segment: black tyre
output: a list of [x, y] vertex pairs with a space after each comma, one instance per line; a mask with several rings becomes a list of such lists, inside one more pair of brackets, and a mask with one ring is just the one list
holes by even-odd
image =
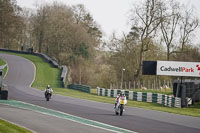
[[46, 97], [46, 101], [49, 101], [50, 97], [50, 94], [47, 94]]
[[115, 113], [116, 115], [120, 115], [119, 114], [116, 110]]
[[121, 105], [120, 108], [120, 116], [122, 116], [123, 115], [124, 105]]
[[1, 93], [1, 99], [4, 100], [8, 100], [8, 91], [6, 90], [2, 90]]

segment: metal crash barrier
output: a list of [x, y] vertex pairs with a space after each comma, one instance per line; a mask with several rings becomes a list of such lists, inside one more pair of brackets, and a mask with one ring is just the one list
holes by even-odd
[[165, 106], [172, 107], [182, 108], [181, 107], [181, 98], [176, 97], [162, 94], [156, 93], [137, 92], [133, 91], [129, 91], [114, 89], [109, 89], [101, 88], [97, 87], [97, 94], [100, 96], [113, 97], [117, 97], [117, 93], [118, 95], [121, 91], [122, 92], [127, 96], [125, 97], [129, 100], [144, 102], [147, 102], [161, 104]]

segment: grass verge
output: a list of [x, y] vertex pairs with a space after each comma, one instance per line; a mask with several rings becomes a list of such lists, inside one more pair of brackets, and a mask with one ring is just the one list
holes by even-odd
[[23, 57], [31, 61], [35, 64], [36, 70], [36, 77], [34, 82], [32, 86], [32, 87], [36, 88], [41, 87], [43, 87], [43, 91], [45, 87], [49, 84], [54, 88], [58, 88], [61, 87], [61, 83], [60, 79], [61, 69], [57, 68], [52, 68], [49, 63], [46, 62], [41, 58], [37, 56], [33, 55], [22, 54], [7, 52], [2, 52], [1, 50], [1, 53], [3, 53], [15, 55]]
[[[10, 123], [0, 119], [0, 133], [32, 133], [26, 129], [22, 128]], [[6, 62], [0, 58], [0, 65], [2, 65], [6, 64]], [[7, 65], [4, 69], [3, 73], [3, 77], [7, 71]]]
[[[140, 102], [129, 100], [127, 106], [134, 107], [136, 107], [148, 109], [160, 111], [177, 114], [192, 116], [196, 117], [200, 117], [200, 103], [198, 103], [188, 108], [172, 108], [164, 106], [163, 105], [154, 103]], [[98, 96], [95, 91], [95, 89], [92, 89], [91, 93], [80, 92], [80, 91], [63, 88], [54, 88], [54, 93], [66, 96], [78, 98], [83, 99], [100, 102], [113, 104], [113, 108], [114, 106], [114, 104], [115, 98], [109, 97]], [[43, 90], [43, 88], [38, 88], [41, 90]]]
[[[37, 71], [36, 75], [36, 79], [33, 85], [33, 87], [37, 88], [43, 91], [45, 86], [51, 82], [52, 82], [56, 85], [53, 86], [54, 92], [54, 93], [66, 96], [74, 97], [82, 99], [84, 99], [101, 102], [107, 103], [111, 103], [114, 107], [114, 102], [115, 98], [97, 96], [96, 91], [96, 89], [92, 89], [90, 94], [74, 90], [72, 90], [64, 88], [59, 88], [59, 82], [60, 84], [59, 78], [61, 70], [59, 69], [51, 68], [49, 64], [45, 62], [40, 58], [36, 56], [19, 54], [14, 54], [17, 55], [22, 56], [32, 61], [36, 66]], [[161, 111], [178, 114], [185, 115], [200, 117], [200, 103], [195, 104], [197, 105], [192, 106], [189, 108], [174, 108], [166, 107], [162, 105], [153, 103], [139, 102], [128, 100], [128, 102], [127, 106], [131, 106], [136, 107], [148, 109]], [[171, 91], [162, 93], [163, 92], [156, 91], [156, 93], [169, 94], [173, 91]], [[152, 90], [147, 90], [148, 92]], [[142, 90], [138, 90], [136, 91], [140, 91]], [[54, 75], [55, 77], [52, 76]]]
[[0, 119], [0, 133], [31, 133], [31, 131], [27, 130], [28, 129], [22, 128], [20, 127], [5, 121]]

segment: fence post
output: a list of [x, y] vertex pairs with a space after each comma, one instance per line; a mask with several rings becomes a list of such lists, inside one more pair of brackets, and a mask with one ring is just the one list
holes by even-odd
[[160, 86], [161, 88], [161, 82], [159, 78], [158, 82], [158, 86], [157, 88], [158, 90]]
[[171, 79], [170, 82], [170, 88], [173, 88], [173, 85]]
[[150, 89], [150, 81], [148, 79], [148, 88], [146, 89]]
[[145, 80], [143, 80], [143, 85], [141, 86], [146, 87], [145, 84]]
[[140, 89], [140, 81], [138, 81], [138, 89]]

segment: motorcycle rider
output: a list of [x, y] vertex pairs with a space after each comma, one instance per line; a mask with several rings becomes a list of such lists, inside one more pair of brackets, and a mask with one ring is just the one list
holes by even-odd
[[50, 98], [52, 95], [53, 89], [49, 86], [51, 85], [47, 85], [46, 89], [45, 90], [45, 97], [46, 99], [47, 91], [48, 90], [50, 90]]
[[[120, 98], [123, 97], [125, 101], [127, 101], [126, 98], [125, 94], [122, 92], [119, 94], [118, 94], [115, 100], [115, 107], [114, 107], [115, 109], [118, 103]], [[126, 104], [126, 103], [125, 102], [125, 104]]]
[[120, 96], [120, 94], [118, 94], [115, 100], [115, 104], [114, 108], [116, 108], [116, 106], [119, 100]]

